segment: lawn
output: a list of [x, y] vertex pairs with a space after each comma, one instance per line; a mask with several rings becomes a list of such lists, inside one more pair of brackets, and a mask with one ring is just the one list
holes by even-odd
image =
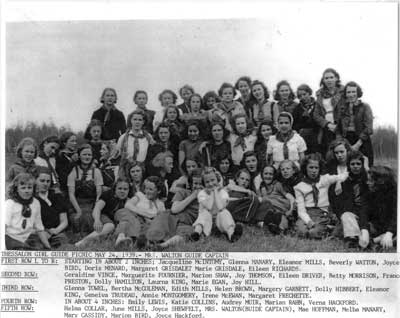
[[[203, 238], [198, 242], [189, 242], [169, 248], [165, 251], [183, 251], [204, 252], [213, 251], [217, 252], [221, 251], [238, 252], [361, 252], [357, 249], [347, 249], [342, 240], [334, 239], [314, 240], [302, 239], [292, 234], [284, 235], [273, 235], [266, 230], [251, 226], [244, 226], [244, 232], [242, 237], [235, 243], [231, 243], [222, 235], [211, 236], [207, 238]], [[115, 235], [109, 236], [92, 242], [79, 250], [102, 251], [111, 251], [115, 250], [114, 244], [115, 240]], [[77, 242], [81, 237], [77, 234], [68, 233], [69, 243], [63, 245], [58, 248], [60, 250], [77, 250], [73, 243]], [[378, 165], [387, 165], [393, 168], [397, 172], [397, 160], [392, 158], [386, 159], [381, 159], [377, 158], [375, 164]], [[14, 161], [15, 155], [11, 154], [6, 154], [6, 171], [12, 162]], [[136, 247], [131, 247], [127, 249], [134, 251]], [[388, 252], [396, 252], [395, 247]], [[371, 250], [366, 251], [371, 253]]]

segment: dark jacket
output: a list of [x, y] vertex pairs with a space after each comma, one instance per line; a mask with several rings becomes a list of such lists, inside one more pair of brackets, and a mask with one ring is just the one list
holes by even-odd
[[111, 110], [110, 118], [105, 124], [104, 120], [107, 113], [107, 110], [102, 105], [98, 110], [94, 111], [92, 115], [91, 120], [96, 119], [102, 122], [104, 124], [102, 138], [105, 140], [110, 140], [114, 139], [117, 140], [122, 134], [126, 132], [126, 123], [124, 115], [120, 110], [116, 109]]

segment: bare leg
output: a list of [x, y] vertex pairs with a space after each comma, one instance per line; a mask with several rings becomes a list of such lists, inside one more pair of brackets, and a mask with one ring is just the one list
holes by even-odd
[[105, 223], [107, 224], [104, 224], [101, 232], [99, 233], [96, 231], [91, 232], [91, 233], [75, 244], [76, 247], [81, 247], [86, 244], [87, 244], [88, 241], [98, 238], [98, 237], [106, 235], [110, 233], [114, 230], [115, 227], [114, 224], [110, 223]]
[[170, 246], [178, 244], [184, 241], [184, 239], [183, 237], [179, 235], [176, 235], [172, 237], [164, 242], [158, 245], [161, 246], [159, 247], [166, 248]]

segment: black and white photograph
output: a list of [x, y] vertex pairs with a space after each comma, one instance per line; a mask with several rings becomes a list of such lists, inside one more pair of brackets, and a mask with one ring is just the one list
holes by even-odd
[[88, 13], [89, 19], [68, 11], [63, 19], [58, 11], [48, 18], [24, 18], [16, 14], [4, 24], [5, 67], [2, 71], [5, 84], [2, 122], [4, 129], [4, 242], [6, 250], [103, 251], [272, 252], [367, 253], [396, 252], [398, 150], [398, 12], [392, 3], [266, 3], [261, 13], [247, 8], [242, 12], [222, 13], [229, 1], [209, 5], [210, 15], [199, 16], [206, 11], [202, 5], [185, 10], [182, 18], [176, 5], [170, 18], [158, 12], [158, 18], [139, 18], [135, 11], [130, 18], [116, 19], [114, 12], [102, 19]]

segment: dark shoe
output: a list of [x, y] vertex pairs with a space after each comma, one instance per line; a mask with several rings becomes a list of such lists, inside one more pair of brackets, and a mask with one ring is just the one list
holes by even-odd
[[243, 228], [242, 224], [238, 223], [236, 225], [233, 233], [230, 240], [231, 242], [235, 242], [242, 236], [243, 232]]
[[273, 223], [269, 223], [267, 226], [269, 231], [270, 231], [271, 234], [275, 235], [279, 235], [281, 232], [281, 230], [278, 225], [277, 225]]
[[358, 246], [358, 241], [359, 241], [357, 237], [348, 237], [344, 238], [344, 240], [346, 248], [352, 249], [357, 248], [358, 248], [359, 244]]
[[200, 234], [197, 232], [193, 232], [192, 234], [191, 232], [190, 239], [192, 241], [199, 241], [200, 237]]
[[137, 238], [136, 245], [139, 250], [140, 250], [145, 248], [147, 244], [147, 237], [146, 239], [145, 235], [141, 235]]

